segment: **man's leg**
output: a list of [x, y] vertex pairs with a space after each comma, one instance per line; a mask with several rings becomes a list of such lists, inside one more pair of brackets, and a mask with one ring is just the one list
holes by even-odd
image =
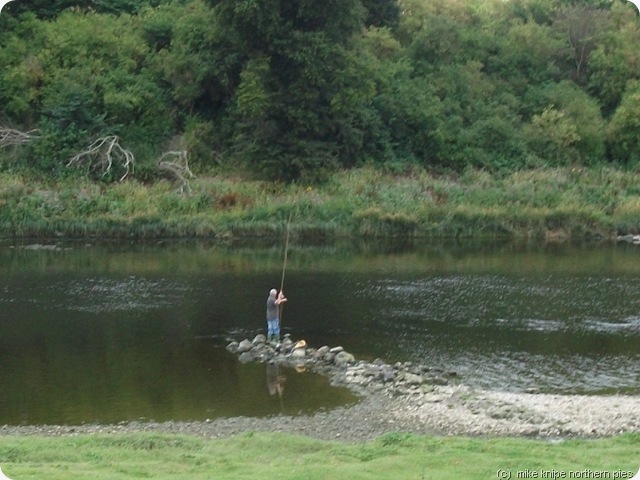
[[275, 320], [269, 320], [268, 323], [268, 332], [267, 339], [269, 342], [274, 341], [279, 342], [279, 323], [278, 319], [273, 319]]

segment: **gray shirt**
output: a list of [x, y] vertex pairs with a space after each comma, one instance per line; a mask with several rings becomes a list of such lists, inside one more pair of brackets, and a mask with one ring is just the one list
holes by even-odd
[[267, 306], [266, 314], [267, 321], [277, 319], [279, 315], [278, 309], [278, 305], [276, 305], [276, 298], [274, 297], [269, 296], [267, 300], [266, 308]]

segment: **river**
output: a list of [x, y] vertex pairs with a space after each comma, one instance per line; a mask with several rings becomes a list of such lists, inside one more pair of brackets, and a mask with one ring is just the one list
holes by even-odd
[[[331, 387], [326, 378], [306, 372], [273, 371], [261, 364], [242, 365], [223, 348], [230, 339], [250, 338], [264, 329], [264, 308], [269, 289], [281, 285], [283, 245], [262, 242], [226, 243], [189, 242], [123, 243], [61, 243], [42, 249], [26, 243], [0, 245], [0, 362], [0, 422], [9, 425], [109, 423], [131, 420], [202, 420], [227, 416], [263, 416], [317, 412], [358, 401], [349, 390]], [[347, 242], [328, 245], [291, 245], [284, 288], [289, 300], [283, 314], [283, 330], [313, 345], [341, 345], [360, 358], [418, 362], [456, 372], [460, 382], [489, 389], [591, 394], [640, 393], [640, 246], [621, 244], [589, 245], [542, 245], [506, 242], [474, 243], [415, 241], [404, 243]]]

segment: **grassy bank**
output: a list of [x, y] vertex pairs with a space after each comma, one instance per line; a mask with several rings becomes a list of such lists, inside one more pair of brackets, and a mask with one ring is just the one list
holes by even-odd
[[7, 237], [176, 237], [236, 237], [280, 235], [291, 216], [292, 231], [299, 236], [424, 236], [563, 237], [582, 238], [594, 235], [603, 236], [640, 232], [640, 174], [612, 169], [563, 169], [523, 171], [504, 176], [493, 176], [485, 172], [470, 170], [461, 175], [437, 176], [421, 170], [402, 175], [392, 175], [368, 168], [339, 172], [322, 185], [315, 186], [243, 180], [219, 176], [202, 176], [191, 182], [191, 193], [181, 195], [169, 181], [146, 185], [132, 181], [121, 184], [104, 185], [78, 179], [53, 182], [6, 173], [0, 174], [0, 236]]
[[[523, 439], [482, 439], [426, 437], [390, 433], [367, 444], [346, 444], [278, 434], [248, 434], [224, 440], [207, 440], [194, 437], [138, 433], [125, 435], [50, 438], [36, 437], [0, 437], [0, 466], [7, 476], [15, 480], [34, 479], [60, 480], [153, 478], [157, 480], [198, 479], [319, 479], [337, 478], [362, 479], [458, 479], [542, 478], [542, 471], [565, 472], [565, 477], [545, 477], [550, 478], [631, 478], [640, 466], [637, 435], [624, 435], [616, 438], [595, 440], [573, 440], [556, 443]], [[518, 476], [518, 472], [537, 472], [537, 476]]]

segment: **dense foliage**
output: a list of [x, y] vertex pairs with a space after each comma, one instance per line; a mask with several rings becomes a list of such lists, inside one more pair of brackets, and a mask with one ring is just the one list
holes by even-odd
[[456, 171], [471, 167], [503, 172], [532, 167], [615, 164], [634, 167], [640, 162], [640, 19], [634, 6], [625, 0], [325, 0], [76, 0], [18, 0], [5, 6], [0, 18], [0, 127], [39, 132], [26, 146], [0, 149], [0, 169], [36, 168], [49, 174], [63, 172], [70, 157], [100, 136], [115, 135], [137, 156], [139, 177], [150, 178], [160, 153], [177, 146], [188, 150], [195, 168], [240, 167], [272, 178], [317, 180], [336, 168], [373, 163], [398, 172], [412, 165]]

